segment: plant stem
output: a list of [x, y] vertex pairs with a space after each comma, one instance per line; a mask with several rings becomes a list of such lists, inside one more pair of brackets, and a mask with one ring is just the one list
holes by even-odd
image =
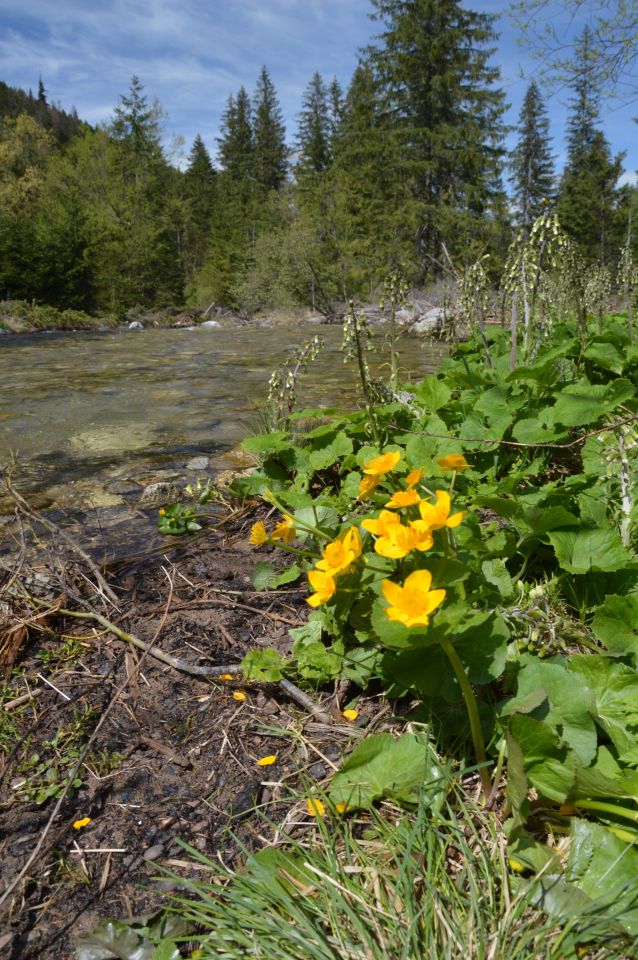
[[452, 666], [464, 697], [469, 720], [475, 756], [477, 763], [480, 767], [479, 771], [483, 792], [486, 799], [489, 797], [491, 789], [490, 775], [484, 765], [487, 760], [480, 722], [477, 702], [461, 660], [452, 644], [447, 638], [443, 638], [440, 643]]
[[589, 809], [617, 816], [629, 820], [634, 823], [638, 824], [638, 811], [628, 808], [619, 806], [601, 801], [591, 800], [582, 798], [572, 801], [573, 806], [577, 808]]

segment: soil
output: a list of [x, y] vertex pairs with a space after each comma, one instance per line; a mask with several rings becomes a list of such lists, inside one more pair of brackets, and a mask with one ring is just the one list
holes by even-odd
[[[341, 720], [321, 722], [290, 700], [278, 685], [243, 686], [236, 675], [227, 681], [193, 676], [157, 661], [91, 621], [58, 615], [30, 619], [25, 630], [13, 604], [14, 666], [2, 702], [30, 693], [34, 696], [0, 715], [0, 757], [4, 757], [0, 795], [0, 855], [4, 890], [18, 880], [4, 907], [0, 952], [6, 958], [74, 958], [78, 935], [93, 930], [101, 919], [152, 913], [164, 905], [177, 881], [158, 873], [158, 867], [201, 880], [210, 875], [177, 841], [231, 867], [241, 865], [244, 852], [270, 841], [282, 820], [309, 821], [303, 801], [290, 798], [311, 781], [325, 781], [332, 765], [362, 736], [366, 710], [354, 725]], [[272, 592], [254, 592], [251, 577], [256, 557], [248, 542], [249, 529], [262, 508], [256, 506], [194, 540], [164, 540], [159, 551], [117, 563], [105, 576], [118, 597], [119, 612], [92, 593], [90, 607], [101, 612], [123, 630], [193, 665], [237, 665], [247, 650], [272, 645], [285, 653], [291, 644], [288, 629], [306, 620], [304, 584]], [[36, 791], [62, 779], [122, 685], [77, 774], [81, 784], [47, 827], [57, 798], [44, 799]], [[77, 611], [87, 610], [86, 572], [66, 566], [61, 603]], [[47, 556], [29, 572], [32, 594], [55, 566]], [[335, 695], [323, 697], [323, 708], [340, 718]], [[20, 880], [20, 874], [40, 841], [41, 849]], [[275, 764], [259, 767], [258, 759], [275, 755]], [[84, 827], [72, 826], [86, 817], [91, 821]], [[4, 604], [5, 620], [12, 604]]]

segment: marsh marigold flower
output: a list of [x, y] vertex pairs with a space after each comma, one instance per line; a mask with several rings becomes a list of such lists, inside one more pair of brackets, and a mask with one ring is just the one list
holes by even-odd
[[308, 572], [308, 580], [315, 593], [307, 598], [306, 602], [313, 607], [317, 607], [329, 601], [336, 591], [336, 584], [334, 577], [320, 570], [312, 570]]
[[427, 626], [429, 622], [429, 616], [443, 601], [446, 595], [446, 591], [442, 589], [430, 591], [432, 577], [430, 572], [426, 570], [417, 570], [408, 576], [403, 586], [388, 580], [382, 581], [382, 589], [385, 597], [390, 605], [385, 611], [388, 619], [402, 623], [408, 628], [416, 626]]
[[375, 476], [379, 477], [395, 468], [401, 459], [401, 455], [400, 451], [391, 451], [370, 460], [363, 468], [363, 473], [370, 476]]
[[433, 544], [432, 528], [423, 520], [417, 520], [412, 522], [408, 525], [412, 538], [413, 544], [413, 548], [419, 551], [423, 552], [432, 548]]
[[279, 540], [285, 543], [292, 543], [296, 538], [296, 530], [293, 517], [288, 515], [284, 515], [282, 520], [278, 522], [270, 535], [271, 542]]
[[259, 546], [267, 543], [269, 538], [264, 522], [259, 520], [252, 526], [249, 539], [249, 543], [252, 545]]
[[364, 476], [361, 480], [359, 484], [358, 499], [361, 500], [368, 496], [377, 486], [380, 480], [380, 476], [374, 475]]
[[418, 504], [422, 499], [416, 490], [409, 488], [408, 489], [395, 492], [389, 501], [385, 505], [386, 509], [400, 509]]
[[458, 472], [467, 469], [471, 466], [462, 454], [450, 454], [436, 459], [437, 464], [444, 470], [453, 470]]
[[408, 489], [413, 487], [421, 481], [423, 474], [423, 470], [415, 469], [410, 471], [405, 478], [405, 481]]
[[374, 549], [378, 555], [388, 558], [398, 559], [407, 555], [414, 547], [414, 541], [410, 529], [402, 525], [398, 515], [388, 510], [382, 510], [377, 520], [371, 519], [362, 521], [361, 526], [376, 537]]
[[334, 541], [328, 544], [323, 551], [321, 560], [316, 563], [316, 568], [333, 577], [348, 570], [352, 564], [361, 554], [362, 546], [359, 531], [356, 526], [351, 526], [347, 531]]
[[424, 500], [419, 504], [419, 510], [422, 520], [434, 530], [439, 529], [444, 527], [453, 528], [459, 525], [465, 516], [464, 512], [458, 512], [450, 516], [449, 514], [451, 503], [449, 494], [446, 491], [438, 490], [435, 492], [436, 498], [436, 505]]

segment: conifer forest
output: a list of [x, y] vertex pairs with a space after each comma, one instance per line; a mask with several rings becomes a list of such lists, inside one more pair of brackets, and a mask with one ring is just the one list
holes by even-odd
[[492, 56], [499, 43], [493, 16], [474, 12], [455, 0], [371, 0], [377, 38], [363, 51], [347, 89], [317, 72], [307, 80], [294, 131], [285, 128], [276, 89], [266, 64], [258, 71], [253, 89], [230, 90], [214, 145], [197, 136], [179, 165], [162, 143], [162, 108], [136, 75], [114, 106], [110, 122], [95, 128], [50, 102], [42, 79], [36, 96], [0, 83], [0, 297], [120, 317], [133, 308], [188, 305], [206, 309], [212, 302], [251, 315], [260, 310], [308, 306], [329, 316], [337, 302], [372, 298], [390, 272], [399, 268], [412, 288], [429, 284], [453, 265], [458, 274], [480, 261], [494, 278], [500, 273], [513, 238], [551, 207], [585, 265], [594, 262], [616, 278], [622, 249], [632, 240], [631, 211], [637, 204], [636, 186], [622, 185], [623, 154], [612, 155], [600, 109], [607, 79], [592, 53], [595, 39], [587, 28], [581, 33], [569, 81], [569, 121], [562, 135], [567, 149], [563, 169], [557, 167], [542, 84], [530, 80], [517, 123], [515, 147], [506, 151], [505, 94]]

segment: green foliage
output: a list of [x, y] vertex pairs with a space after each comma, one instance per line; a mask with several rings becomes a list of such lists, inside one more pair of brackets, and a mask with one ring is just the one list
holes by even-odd
[[[312, 611], [306, 625], [291, 632], [294, 644], [287, 659], [270, 650], [271, 676], [290, 676], [315, 685], [342, 677], [365, 687], [376, 679], [395, 696], [407, 695], [420, 701], [443, 742], [471, 742], [486, 794], [492, 787], [489, 769], [497, 752], [506, 760], [511, 857], [525, 869], [557, 872], [561, 863], [543, 841], [542, 815], [578, 844], [585, 812], [620, 853], [638, 837], [637, 704], [638, 594], [634, 444], [626, 439], [627, 418], [638, 417], [638, 359], [620, 346], [629, 342], [627, 331], [618, 326], [610, 336], [570, 323], [555, 327], [552, 342], [541, 341], [526, 363], [511, 370], [511, 345], [500, 330], [469, 341], [420, 384], [408, 387], [409, 404], [392, 402], [327, 422], [304, 436], [285, 430], [248, 441], [264, 460], [247, 485], [287, 516], [288, 539], [282, 544], [277, 526], [253, 542], [301, 551], [294, 568], [307, 568]], [[386, 737], [366, 740], [333, 778], [330, 801], [366, 807], [390, 791], [397, 802], [414, 802], [399, 755], [415, 744]], [[596, 909], [591, 878], [579, 860], [560, 875], [554, 899], [543, 885], [549, 911], [577, 902], [584, 915]], [[446, 493], [455, 499], [429, 530], [432, 542], [416, 547], [407, 534], [446, 503]], [[634, 935], [631, 899], [618, 892], [619, 918], [614, 931]], [[244, 664], [251, 674], [268, 668], [262, 653], [254, 651]], [[419, 581], [408, 601], [407, 580], [426, 571], [428, 582]], [[487, 345], [492, 365], [481, 362]]]

